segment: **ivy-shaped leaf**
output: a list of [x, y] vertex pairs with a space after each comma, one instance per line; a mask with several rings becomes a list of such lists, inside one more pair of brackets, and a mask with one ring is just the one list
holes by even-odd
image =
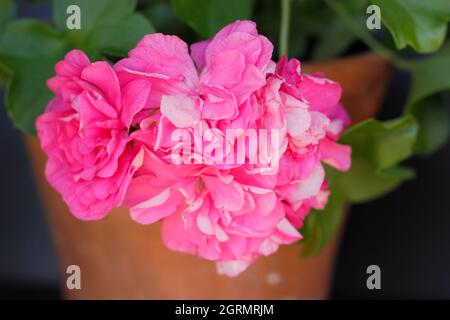
[[300, 231], [304, 237], [303, 243], [304, 247], [302, 254], [307, 257], [318, 253], [329, 241], [333, 237], [340, 226], [344, 212], [346, 203], [359, 203], [369, 201], [381, 196], [397, 187], [404, 181], [414, 177], [414, 172], [410, 169], [398, 165], [412, 154], [418, 130], [416, 121], [413, 116], [407, 115], [398, 119], [382, 122], [373, 119], [367, 120], [350, 128], [342, 137], [340, 142], [352, 146], [352, 165], [349, 171], [344, 173], [328, 167], [326, 175], [330, 185], [331, 195], [328, 203], [324, 210], [313, 210], [306, 219], [304, 227]]
[[441, 92], [450, 92], [450, 44], [446, 44], [437, 54], [422, 60], [414, 61], [409, 64], [409, 68], [412, 78], [412, 86], [410, 92], [406, 113], [410, 113], [415, 116], [419, 124], [419, 134], [415, 148], [415, 150], [418, 154], [425, 155], [431, 154], [440, 148], [448, 141], [450, 128], [450, 114], [448, 106], [444, 101]]
[[448, 142], [450, 130], [450, 114], [449, 109], [442, 96], [434, 95], [421, 100], [417, 103], [412, 105], [407, 111], [414, 115], [418, 122], [419, 126], [419, 132], [415, 148], [415, 152], [420, 155], [430, 155], [439, 149]]
[[172, 0], [172, 5], [178, 18], [197, 32], [202, 38], [209, 38], [226, 25], [237, 20], [249, 19], [252, 13], [253, 5], [253, 0]]
[[444, 42], [447, 30], [447, 22], [450, 21], [450, 2], [447, 0], [433, 0], [429, 1], [419, 0], [371, 0], [372, 3], [379, 6], [381, 10], [381, 19], [390, 31], [398, 48], [402, 49], [409, 45], [413, 47], [417, 52], [424, 53], [429, 53], [438, 50]]
[[[122, 0], [118, 1], [108, 0], [53, 0], [53, 13], [54, 19], [57, 29], [63, 32], [72, 46], [83, 50], [91, 57], [98, 58], [103, 52], [114, 52], [120, 55], [124, 55], [146, 34], [153, 33], [154, 29], [150, 22], [144, 16], [134, 11], [138, 2], [135, 0]], [[67, 8], [71, 5], [77, 5], [80, 9], [80, 29], [68, 30], [66, 25], [66, 21], [68, 17]]]
[[[350, 25], [356, 25], [358, 29], [364, 28], [366, 21], [366, 17], [365, 13], [367, 6], [367, 0], [351, 0], [339, 3], [344, 6], [348, 13], [345, 17], [338, 14], [331, 15], [328, 19], [329, 21], [326, 28], [322, 31], [317, 40], [317, 44], [314, 48], [313, 53], [313, 60], [323, 60], [330, 59], [342, 53], [355, 41], [356, 37], [352, 31]], [[323, 7], [320, 11], [324, 11]], [[321, 13], [317, 13], [316, 17]]]
[[375, 169], [385, 169], [395, 165], [411, 156], [413, 152], [412, 148], [415, 142], [417, 134], [417, 123], [411, 115], [383, 122], [374, 119], [370, 119], [360, 123], [347, 130], [340, 139], [340, 142], [352, 146], [352, 157], [360, 157], [366, 159]]
[[346, 195], [351, 203], [364, 203], [378, 198], [390, 192], [399, 186], [403, 181], [410, 179], [414, 176], [414, 172], [409, 169], [401, 167], [395, 167], [384, 170], [377, 170], [372, 167], [366, 159], [358, 158], [354, 158], [351, 170], [347, 174], [341, 175], [336, 188], [341, 189]]
[[412, 155], [418, 132], [418, 127], [414, 117], [409, 115], [396, 119], [383, 122], [372, 119], [367, 120], [349, 129], [342, 137], [340, 142], [352, 146], [352, 167], [348, 172], [339, 174], [336, 185], [343, 190], [350, 201], [358, 203], [368, 201], [376, 198], [394, 189], [404, 180], [411, 178], [411, 174], [407, 174], [405, 169], [400, 169], [397, 165]]
[[9, 24], [5, 30], [0, 40], [0, 67], [6, 76], [7, 83], [5, 97], [8, 114], [16, 127], [28, 133], [35, 133], [34, 121], [37, 116], [42, 113], [51, 96], [50, 92], [46, 87], [46, 81], [53, 73], [53, 65], [64, 56], [64, 45], [59, 34], [42, 22], [27, 19], [15, 21]]
[[313, 210], [306, 219], [303, 227], [300, 231], [303, 237], [302, 243], [303, 245], [302, 256], [307, 257], [313, 256], [320, 252], [325, 245], [327, 245], [338, 230], [343, 220], [345, 207], [345, 194], [336, 189], [330, 196], [327, 205], [324, 210]]
[[13, 0], [0, 0], [0, 33], [4, 30], [7, 24], [8, 23], [12, 20], [16, 13], [16, 10], [15, 5]]

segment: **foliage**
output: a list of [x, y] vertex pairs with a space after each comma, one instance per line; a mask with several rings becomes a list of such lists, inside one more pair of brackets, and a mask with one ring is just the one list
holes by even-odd
[[[405, 109], [405, 115], [396, 119], [382, 123], [372, 119], [356, 125], [343, 135], [341, 142], [352, 146], [352, 167], [348, 173], [340, 173], [330, 168], [332, 197], [328, 206], [324, 210], [311, 213], [306, 220], [302, 232], [304, 236], [304, 255], [309, 256], [317, 253], [335, 234], [343, 218], [346, 203], [359, 203], [369, 201], [379, 197], [394, 189], [402, 182], [414, 177], [414, 171], [399, 164], [413, 154], [428, 155], [436, 151], [447, 142], [449, 134], [449, 111], [442, 95], [450, 90], [450, 44], [443, 45], [449, 19], [450, 3], [446, 1], [394, 0], [381, 1], [349, 0], [345, 1], [327, 0], [327, 3], [350, 31], [370, 48], [382, 55], [398, 67], [404, 69], [411, 74], [412, 83]], [[389, 30], [398, 49], [404, 49], [408, 44], [419, 53], [438, 52], [433, 55], [424, 56], [411, 60], [406, 60], [390, 47], [390, 41], [382, 42], [373, 36], [365, 26], [365, 19], [361, 19], [362, 11], [370, 3], [380, 6], [382, 20]]]

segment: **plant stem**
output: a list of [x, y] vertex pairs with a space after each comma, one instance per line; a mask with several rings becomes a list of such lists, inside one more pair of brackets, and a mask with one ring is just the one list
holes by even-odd
[[280, 25], [279, 48], [279, 59], [283, 56], [288, 54], [289, 31], [290, 23], [290, 18], [291, 0], [281, 0], [281, 18]]

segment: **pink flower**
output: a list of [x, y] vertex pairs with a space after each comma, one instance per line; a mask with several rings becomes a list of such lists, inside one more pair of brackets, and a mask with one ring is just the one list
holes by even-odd
[[[224, 28], [212, 39], [192, 45], [192, 59], [185, 43], [176, 37], [158, 34], [145, 36], [126, 58], [115, 65], [122, 85], [135, 80], [147, 81], [152, 87], [152, 115], [143, 121], [133, 138], [145, 148], [144, 164], [135, 174], [124, 202], [137, 222], [147, 224], [162, 220], [162, 239], [170, 249], [196, 255], [217, 262], [219, 272], [232, 276], [239, 274], [259, 257], [274, 253], [281, 244], [289, 244], [302, 239], [298, 230], [311, 208], [324, 209], [329, 193], [321, 160], [345, 171], [350, 164], [350, 149], [335, 142], [349, 121], [339, 103], [341, 91], [339, 84], [321, 77], [301, 74], [299, 61], [282, 59], [277, 66], [271, 61], [272, 45], [266, 38], [258, 34], [254, 22], [239, 21]], [[240, 164], [224, 162], [234, 141], [227, 138], [227, 129], [240, 129], [242, 138], [246, 129], [276, 130], [280, 142], [271, 148], [279, 153], [276, 166], [265, 172], [261, 162]], [[204, 155], [214, 141], [224, 141], [223, 155], [216, 158]], [[187, 149], [191, 155], [188, 163], [173, 163], [171, 153]], [[181, 128], [184, 135], [180, 140], [171, 139]], [[250, 150], [245, 149], [245, 159], [250, 159]]]
[[59, 62], [56, 66], [57, 76], [49, 80], [49, 86], [57, 95], [49, 104], [45, 113], [38, 118], [36, 124], [41, 146], [49, 157], [46, 167], [46, 176], [51, 185], [61, 194], [75, 216], [84, 220], [100, 219], [113, 208], [121, 205], [134, 171], [140, 166], [143, 154], [133, 146], [129, 131], [134, 115], [139, 112], [149, 93], [151, 87], [145, 82], [133, 81], [121, 89], [114, 70], [105, 62], [90, 63], [87, 57], [80, 51], [74, 50], [67, 54], [64, 61]]
[[72, 51], [56, 66], [57, 76], [49, 80], [48, 85], [56, 95], [45, 112], [36, 122], [42, 147], [49, 157], [46, 172], [48, 180], [63, 196], [73, 213], [81, 219], [98, 219], [122, 203], [130, 209], [131, 217], [139, 223], [146, 224], [162, 221], [162, 238], [167, 247], [173, 250], [196, 255], [216, 262], [219, 273], [234, 276], [242, 272], [257, 259], [275, 253], [280, 245], [290, 244], [303, 238], [298, 230], [311, 209], [321, 210], [325, 207], [330, 193], [325, 175], [324, 163], [346, 171], [350, 165], [350, 147], [337, 144], [337, 140], [350, 121], [340, 102], [341, 85], [318, 74], [310, 75], [302, 74], [299, 60], [282, 58], [276, 65], [271, 59], [273, 47], [269, 40], [257, 32], [255, 22], [239, 21], [227, 26], [211, 39], [192, 45], [190, 54], [186, 43], [177, 37], [158, 34], [146, 35], [129, 54], [112, 68], [105, 62], [91, 63], [81, 51]]

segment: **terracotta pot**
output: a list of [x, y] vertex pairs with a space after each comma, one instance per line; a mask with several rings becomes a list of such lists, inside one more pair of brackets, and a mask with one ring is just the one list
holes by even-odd
[[[43, 174], [46, 159], [39, 147], [36, 138], [26, 137], [26, 144], [52, 229], [53, 236], [60, 260], [61, 284], [66, 298], [101, 299], [284, 299], [299, 299], [303, 298], [322, 299], [327, 297], [332, 276], [338, 242], [338, 236], [316, 257], [305, 259], [300, 258], [301, 245], [284, 246], [275, 254], [266, 258], [262, 258], [237, 278], [229, 278], [217, 275], [214, 264], [189, 255], [172, 252], [165, 248], [160, 240], [159, 225], [140, 225], [132, 221], [126, 209], [120, 208], [115, 210], [103, 220], [92, 222], [82, 222], [72, 216], [58, 194], [46, 182]], [[372, 54], [365, 54], [329, 62], [305, 65], [303, 69], [308, 72], [324, 71], [329, 78], [339, 81], [344, 88], [343, 101], [355, 122], [374, 115], [383, 98], [384, 93], [390, 74], [388, 64], [379, 57]], [[81, 290], [66, 290], [66, 267], [73, 264], [81, 267]]]

